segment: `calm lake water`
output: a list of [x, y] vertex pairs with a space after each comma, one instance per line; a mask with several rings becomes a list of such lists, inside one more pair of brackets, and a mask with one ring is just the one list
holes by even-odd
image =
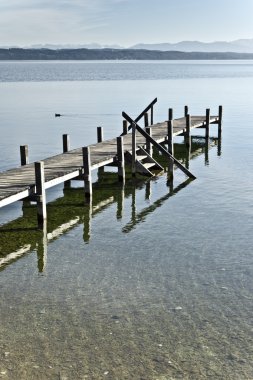
[[[167, 182], [167, 173], [149, 180], [128, 178], [124, 188], [120, 186], [112, 169], [93, 174], [94, 194], [92, 206], [84, 204], [82, 183], [74, 182], [71, 189], [60, 186], [47, 191], [48, 215], [47, 231], [38, 231], [36, 227], [36, 209], [34, 205], [22, 202], [0, 209], [0, 378], [13, 380], [48, 379], [126, 379], [141, 380], [208, 379], [253, 380], [253, 327], [252, 322], [253, 276], [253, 210], [252, 206], [253, 170], [253, 61], [187, 62], [0, 62], [0, 171], [19, 165], [19, 145], [28, 144], [30, 162], [62, 152], [62, 133], [69, 133], [72, 148], [96, 142], [96, 127], [103, 125], [105, 139], [121, 134], [123, 110], [135, 117], [157, 96], [154, 121], [166, 121], [168, 108], [173, 106], [175, 117], [183, 116], [183, 108], [186, 103], [192, 115], [204, 114], [207, 107], [216, 115], [220, 103], [225, 108], [221, 146], [211, 137], [209, 147], [201, 136], [194, 139], [189, 167], [198, 179], [186, 184], [186, 178], [177, 169], [173, 186]], [[185, 165], [187, 153], [179, 137], [176, 141], [176, 155]], [[212, 125], [211, 136], [217, 138], [217, 125]], [[55, 113], [64, 115], [55, 119]]]

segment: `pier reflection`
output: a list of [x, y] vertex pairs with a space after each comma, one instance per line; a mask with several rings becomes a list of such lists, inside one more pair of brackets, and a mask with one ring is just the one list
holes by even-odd
[[[169, 171], [168, 162], [155, 151], [156, 158], [165, 168], [168, 177], [164, 191], [164, 195], [152, 202], [152, 190], [154, 183], [154, 179], [132, 178], [129, 172], [125, 185], [118, 182], [117, 173], [102, 171], [98, 172], [98, 180], [93, 185], [93, 197], [85, 202], [83, 188], [72, 188], [69, 184], [63, 188], [63, 196], [48, 204], [48, 219], [41, 230], [37, 228], [37, 219], [36, 206], [29, 201], [23, 201], [23, 216], [0, 227], [0, 271], [28, 253], [37, 252], [37, 261], [38, 273], [42, 274], [46, 269], [48, 244], [76, 226], [83, 225], [83, 241], [87, 244], [92, 238], [92, 220], [96, 214], [104, 211], [112, 204], [116, 203], [116, 220], [122, 220], [124, 216], [124, 204], [129, 197], [131, 201], [131, 210], [125, 210], [126, 215], [131, 217], [121, 228], [122, 233], [130, 233], [134, 228], [168, 200], [190, 184], [190, 179], [175, 185]], [[217, 146], [217, 155], [221, 155], [221, 139], [211, 138], [207, 141], [201, 137], [192, 138], [190, 149], [181, 144], [174, 144], [175, 155], [182, 163], [189, 166], [192, 159], [204, 154], [206, 164], [209, 165], [209, 151], [213, 146]], [[151, 203], [137, 212], [139, 192], [144, 200]]]

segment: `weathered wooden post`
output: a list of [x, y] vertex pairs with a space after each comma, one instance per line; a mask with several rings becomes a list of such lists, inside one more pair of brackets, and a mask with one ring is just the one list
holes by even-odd
[[169, 119], [167, 125], [168, 123], [167, 127], [168, 135], [168, 150], [171, 155], [174, 155], [174, 151], [173, 138], [173, 120], [171, 119]]
[[[148, 154], [152, 157], [153, 155], [153, 146], [148, 138], [146, 138], [146, 149]], [[146, 127], [145, 130], [150, 137], [152, 137], [152, 128], [150, 127]]]
[[[167, 130], [168, 128], [168, 152], [173, 156], [174, 156], [174, 152], [173, 137], [173, 120], [169, 118], [168, 123]], [[172, 159], [170, 157], [169, 160], [169, 171], [173, 177], [173, 163], [174, 163]]]
[[173, 108], [169, 108], [168, 116], [169, 114], [168, 119], [169, 120], [173, 120]]
[[[63, 153], [67, 153], [70, 149], [70, 141], [69, 136], [68, 134], [64, 134], [62, 135], [63, 145]], [[70, 188], [71, 186], [71, 181], [69, 180], [64, 182], [64, 186], [65, 190], [66, 188]]]
[[[99, 126], [98, 128], [97, 126], [97, 142], [100, 143], [102, 142], [104, 138], [103, 135], [103, 127]], [[104, 165], [103, 167], [99, 167], [98, 169], [98, 173], [100, 174], [104, 173]]]
[[144, 114], [144, 126], [147, 127], [149, 126], [149, 116], [147, 112]]
[[186, 118], [189, 112], [188, 106], [186, 104], [184, 107], [184, 115]]
[[218, 118], [219, 116], [218, 125], [218, 136], [221, 136], [222, 126], [223, 109], [223, 108], [220, 104], [219, 109]]
[[188, 114], [187, 113], [186, 120], [186, 124], [185, 141], [186, 145], [189, 149], [191, 146], [191, 138], [190, 134], [191, 124], [191, 116]]
[[28, 152], [28, 145], [23, 145], [21, 146], [20, 147], [20, 152], [21, 166], [24, 166], [28, 164], [29, 163]]
[[128, 133], [128, 122], [125, 120], [123, 120], [123, 133], [124, 135]]
[[154, 122], [153, 117], [154, 113], [154, 109], [152, 108], [154, 108], [152, 104], [151, 109], [150, 123], [152, 126]]
[[117, 137], [117, 147], [118, 165], [118, 177], [119, 181], [124, 183], [125, 181], [125, 168], [124, 151], [123, 136], [119, 136], [121, 137]]
[[85, 196], [86, 198], [90, 198], [92, 195], [92, 185], [91, 168], [90, 149], [90, 147], [83, 147], [82, 150], [83, 156], [83, 160], [84, 176]]
[[[23, 145], [21, 146], [20, 147], [20, 160], [21, 166], [24, 166], [28, 164], [29, 163], [28, 152], [28, 145]], [[22, 206], [23, 214], [24, 212], [25, 207], [26, 207], [30, 205], [30, 201], [28, 197], [27, 199], [24, 199], [22, 203], [23, 203]]]
[[63, 137], [63, 153], [65, 153], [69, 151], [70, 149], [70, 144], [69, 135], [67, 134], [63, 134], [62, 139]]
[[35, 183], [36, 187], [37, 207], [37, 218], [39, 226], [43, 225], [45, 219], [46, 220], [47, 219], [46, 200], [45, 183], [44, 162], [42, 161], [38, 161], [40, 162], [35, 162]]
[[206, 128], [205, 137], [208, 138], [209, 138], [210, 132], [210, 109], [206, 109]]
[[98, 128], [97, 126], [97, 142], [100, 143], [103, 141], [103, 127], [99, 126]]
[[132, 123], [132, 176], [135, 176], [136, 174], [136, 127], [135, 123]]

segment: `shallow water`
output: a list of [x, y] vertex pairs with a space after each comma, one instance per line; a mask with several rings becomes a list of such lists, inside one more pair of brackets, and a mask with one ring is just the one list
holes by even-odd
[[[224, 105], [224, 117], [221, 152], [218, 152], [217, 140], [211, 140], [208, 151], [203, 139], [194, 140], [190, 170], [197, 176], [197, 180], [180, 186], [187, 179], [176, 170], [173, 188], [167, 182], [166, 173], [151, 180], [132, 180], [129, 176], [124, 189], [119, 185], [113, 173], [99, 174], [100, 188], [94, 187], [93, 206], [84, 205], [81, 183], [73, 183], [74, 189], [64, 189], [60, 186], [48, 191], [48, 208], [47, 243], [42, 231], [36, 230], [36, 211], [35, 206], [20, 203], [0, 210], [0, 288], [0, 377], [7, 379], [206, 379], [253, 379], [252, 294], [252, 226], [253, 113], [251, 105], [253, 82], [250, 74], [243, 79], [241, 64], [233, 65], [233, 71], [224, 78], [217, 77], [224, 67], [220, 65], [206, 65], [205, 72], [211, 67], [211, 73], [204, 78], [196, 78], [196, 64], [186, 66], [193, 76], [186, 79], [166, 79], [166, 72], [163, 80], [137, 80], [144, 69], [142, 63], [135, 63], [137, 74], [130, 80], [118, 80], [62, 82], [7, 82], [1, 83], [1, 114], [0, 171], [18, 165], [18, 146], [29, 143], [30, 161], [61, 152], [61, 133], [70, 133], [72, 147], [93, 143], [96, 139], [96, 126], [105, 126], [105, 137], [109, 138], [121, 132], [121, 110], [135, 116], [156, 96], [155, 121], [166, 120], [168, 107], [173, 107], [176, 117], [182, 115], [184, 104], [188, 104], [192, 114], [204, 114], [206, 107], [211, 107], [212, 114], [216, 113], [219, 103]], [[176, 156], [185, 163], [186, 150], [177, 145]], [[217, 137], [217, 126], [211, 126], [211, 134]], [[62, 118], [54, 118], [55, 111], [64, 114]], [[18, 251], [21, 256], [13, 259], [10, 254]], [[153, 71], [158, 66], [150, 63]], [[94, 172], [94, 183], [98, 180]], [[212, 73], [217, 70], [216, 78]]]

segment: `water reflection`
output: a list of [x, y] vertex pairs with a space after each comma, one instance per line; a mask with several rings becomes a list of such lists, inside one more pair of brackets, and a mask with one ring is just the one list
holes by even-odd
[[[130, 221], [125, 224], [121, 229], [123, 233], [129, 233], [167, 200], [189, 185], [190, 179], [184, 180], [180, 183], [175, 185], [170, 174], [169, 162], [157, 152], [154, 151], [154, 156], [165, 169], [167, 176], [167, 180], [163, 195], [137, 213], [138, 198], [137, 194], [144, 190], [144, 199], [151, 203], [152, 189], [155, 179], [145, 179], [139, 177], [132, 179], [130, 171], [127, 175], [127, 179], [126, 184], [119, 183], [117, 173], [113, 173], [104, 171], [99, 171], [98, 176], [98, 181], [93, 184], [93, 197], [85, 201], [82, 188], [71, 188], [70, 183], [66, 183], [63, 190], [64, 196], [55, 200], [47, 204], [48, 212], [48, 220], [41, 229], [35, 227], [37, 223], [36, 208], [30, 201], [24, 200], [22, 209], [23, 211], [23, 216], [7, 224], [0, 227], [0, 270], [25, 255], [33, 251], [37, 251], [37, 260], [38, 272], [42, 273], [45, 271], [47, 259], [47, 248], [48, 244], [79, 224], [83, 224], [83, 241], [88, 244], [92, 236], [92, 220], [94, 216], [107, 208], [114, 203], [117, 205], [116, 214], [116, 220], [122, 220], [124, 213], [124, 203], [127, 198], [131, 198], [131, 210]], [[204, 153], [205, 160], [205, 164], [209, 165], [209, 149], [213, 146], [218, 145], [217, 154], [221, 155], [221, 139], [212, 138], [207, 141], [201, 137], [192, 137], [190, 147], [188, 148], [181, 144], [175, 144], [175, 156], [185, 165], [189, 168], [190, 160]]]
[[173, 185], [173, 180], [170, 180], [169, 185], [169, 193], [168, 193], [159, 199], [155, 201], [149, 206], [143, 209], [141, 212], [137, 213], [136, 210], [136, 190], [137, 189], [133, 188], [132, 199], [132, 217], [130, 222], [125, 225], [122, 229], [122, 232], [128, 233], [138, 224], [144, 221], [147, 215], [148, 215], [156, 210], [157, 208], [162, 206], [164, 202], [184, 188], [192, 181], [192, 179], [188, 179], [182, 183], [174, 188]]

